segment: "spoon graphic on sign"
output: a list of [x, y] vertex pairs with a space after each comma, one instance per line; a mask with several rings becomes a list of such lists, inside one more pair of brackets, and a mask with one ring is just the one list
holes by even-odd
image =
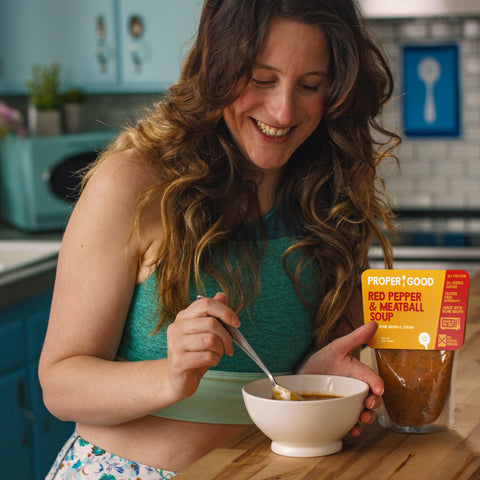
[[422, 332], [419, 336], [419, 341], [421, 345], [425, 347], [426, 350], [428, 350], [428, 346], [430, 342], [430, 335], [426, 332]]
[[424, 110], [424, 120], [430, 124], [434, 123], [437, 117], [434, 95], [434, 84], [439, 80], [441, 73], [441, 68], [439, 63], [435, 58], [427, 57], [420, 61], [418, 68], [418, 77], [424, 82], [426, 89], [426, 94]]

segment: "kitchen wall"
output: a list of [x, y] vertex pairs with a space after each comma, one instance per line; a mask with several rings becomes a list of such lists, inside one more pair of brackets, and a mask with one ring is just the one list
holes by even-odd
[[[402, 128], [400, 86], [400, 60], [401, 46], [408, 43], [441, 42], [456, 42], [460, 45], [461, 66], [461, 137], [456, 139], [405, 139], [398, 151], [402, 174], [393, 162], [386, 163], [380, 168], [395, 207], [406, 208], [475, 210], [480, 213], [480, 14], [467, 17], [407, 18], [387, 19], [368, 19], [372, 30], [379, 38], [391, 63], [396, 80], [396, 89], [392, 99], [385, 109], [383, 121], [400, 133]], [[158, 95], [136, 94], [112, 94], [108, 95], [90, 95], [88, 130], [118, 129], [127, 121], [135, 121], [145, 108], [157, 99]], [[480, 239], [480, 218], [449, 218], [442, 220], [416, 222], [413, 229], [428, 231], [464, 232], [476, 235]], [[19, 97], [8, 101], [26, 113], [27, 98]]]
[[[405, 139], [396, 152], [400, 162], [401, 173], [393, 162], [386, 163], [378, 169], [385, 179], [394, 207], [401, 209], [417, 208], [431, 210], [451, 209], [480, 212], [480, 16], [453, 18], [444, 16], [440, 18], [404, 19], [383, 19], [369, 20], [372, 29], [379, 37], [392, 66], [396, 82], [395, 92], [383, 115], [384, 122], [398, 132], [402, 131], [400, 79], [400, 54], [402, 44], [433, 42], [457, 42], [460, 48], [460, 72], [461, 138]], [[465, 244], [474, 245], [480, 244], [480, 216], [464, 215], [417, 219], [413, 221], [400, 221], [404, 231], [425, 232], [435, 235], [465, 235], [467, 239]]]
[[[476, 17], [450, 18], [445, 16], [441, 18], [407, 19], [383, 19], [369, 20], [372, 29], [379, 37], [393, 68], [396, 81], [396, 88], [393, 98], [385, 110], [383, 120], [400, 133], [402, 128], [400, 86], [400, 56], [402, 44], [432, 42], [456, 42], [460, 47], [461, 63], [460, 67], [461, 111], [461, 138], [449, 139], [405, 139], [397, 152], [400, 162], [402, 174], [398, 173], [398, 168], [390, 162], [379, 169], [384, 178], [395, 207], [402, 208], [453, 209], [480, 210], [480, 16]], [[453, 231], [470, 231], [480, 232], [480, 219], [450, 219], [441, 227]], [[424, 224], [422, 228], [429, 229], [428, 224]]]

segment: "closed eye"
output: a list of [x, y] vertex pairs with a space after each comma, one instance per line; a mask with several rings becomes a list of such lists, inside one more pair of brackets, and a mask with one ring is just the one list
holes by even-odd
[[251, 80], [253, 84], [257, 86], [262, 87], [272, 86], [275, 82], [274, 80], [262, 80], [251, 77], [253, 78]]
[[298, 85], [302, 88], [309, 91], [313, 91], [315, 92], [319, 90], [320, 88], [321, 87], [317, 85], [313, 86], [302, 84], [300, 85]]

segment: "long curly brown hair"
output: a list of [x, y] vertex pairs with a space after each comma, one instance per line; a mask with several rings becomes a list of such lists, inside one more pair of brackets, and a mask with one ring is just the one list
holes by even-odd
[[[401, 141], [397, 135], [382, 127], [375, 119], [392, 93], [393, 79], [385, 58], [370, 36], [352, 0], [205, 0], [197, 35], [177, 82], [164, 97], [136, 126], [126, 129], [98, 161], [114, 152], [133, 147], [151, 161], [160, 172], [163, 181], [145, 191], [139, 200], [136, 223], [138, 228], [146, 205], [161, 209], [163, 238], [155, 260], [160, 310], [157, 330], [189, 303], [189, 285], [193, 280], [202, 292], [201, 272], [213, 275], [237, 311], [243, 310], [260, 287], [257, 264], [262, 248], [253, 249], [244, 244], [232, 262], [229, 245], [235, 225], [260, 219], [255, 183], [247, 180], [258, 174], [238, 150], [222, 118], [223, 109], [235, 100], [250, 80], [255, 58], [271, 21], [279, 18], [319, 26], [328, 38], [330, 54], [330, 76], [324, 117], [315, 132], [295, 153], [286, 166], [275, 198], [285, 219], [294, 226], [300, 240], [284, 253], [284, 259], [294, 251], [301, 250], [305, 261], [317, 261], [321, 269], [321, 293], [315, 324], [317, 341], [321, 343], [335, 324], [345, 315], [348, 303], [359, 283], [361, 274], [369, 265], [367, 253], [373, 237], [377, 238], [384, 252], [385, 266], [390, 267], [392, 260], [391, 246], [384, 229], [392, 231], [392, 215], [382, 181], [377, 177], [376, 168], [383, 158], [392, 156], [392, 148]], [[294, 272], [287, 272], [298, 285], [300, 267]], [[245, 284], [245, 271], [250, 280]]]

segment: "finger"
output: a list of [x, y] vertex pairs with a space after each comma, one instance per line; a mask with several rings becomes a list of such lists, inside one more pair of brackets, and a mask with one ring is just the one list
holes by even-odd
[[336, 350], [345, 355], [347, 355], [366, 344], [373, 336], [378, 328], [378, 325], [374, 320], [357, 328], [350, 333], [333, 341]]
[[203, 332], [199, 334], [191, 335], [188, 338], [188, 342], [185, 349], [186, 352], [211, 352], [220, 358], [225, 352], [224, 341], [228, 342], [228, 337], [226, 336], [222, 339], [223, 332], [220, 331], [219, 335], [215, 332]]
[[375, 395], [370, 395], [365, 401], [365, 407], [368, 409], [372, 410], [378, 408], [382, 405], [382, 399], [379, 397]]
[[359, 424], [356, 424], [350, 431], [350, 435], [354, 437], [356, 437], [360, 435], [361, 433], [361, 428]]
[[368, 425], [373, 424], [376, 420], [377, 417], [375, 413], [369, 410], [366, 410], [361, 413], [359, 420], [359, 424], [358, 422], [350, 431], [350, 435], [354, 437], [359, 436], [362, 432], [361, 424]]
[[365, 412], [364, 410], [360, 416], [360, 420], [362, 423], [367, 425], [372, 424], [375, 422], [376, 418], [376, 414], [373, 412], [369, 410], [366, 410]]
[[370, 389], [374, 396], [381, 397], [384, 392], [384, 383], [381, 377], [376, 373], [369, 367], [360, 361], [356, 359], [352, 359], [353, 364], [355, 365], [354, 370], [350, 375], [363, 381], [369, 385]]
[[177, 345], [186, 351], [197, 351], [210, 350], [220, 355], [226, 354], [232, 357], [233, 349], [232, 338], [225, 328], [219, 322], [216, 317], [199, 317], [184, 330], [185, 335], [182, 335]]
[[[224, 322], [237, 328], [240, 326], [240, 322], [236, 314], [225, 304], [226, 298], [223, 293], [217, 293], [214, 298], [200, 298], [194, 303], [198, 308], [199, 315], [204, 316], [211, 316], [220, 319]], [[215, 298], [218, 294], [218, 299]]]
[[223, 292], [219, 292], [212, 298], [215, 300], [217, 300], [225, 304], [226, 306], [227, 302], [227, 297]]

